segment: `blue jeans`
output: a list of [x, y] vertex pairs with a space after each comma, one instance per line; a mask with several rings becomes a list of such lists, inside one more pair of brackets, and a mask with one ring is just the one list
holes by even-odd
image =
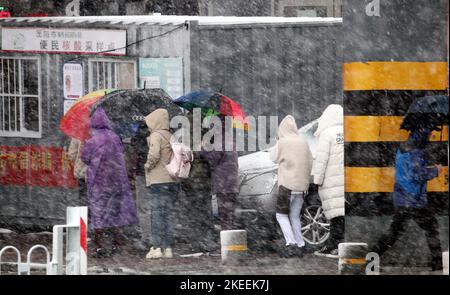
[[179, 186], [175, 183], [167, 183], [165, 184], [154, 184], [150, 186], [151, 202], [151, 242], [153, 247], [167, 248], [172, 247], [174, 239], [174, 235], [176, 220], [175, 204], [179, 193]]

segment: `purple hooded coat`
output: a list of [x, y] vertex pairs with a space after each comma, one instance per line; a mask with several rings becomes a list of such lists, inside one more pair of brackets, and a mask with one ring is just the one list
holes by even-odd
[[85, 142], [81, 157], [82, 161], [88, 166], [86, 177], [87, 181], [90, 217], [90, 224], [93, 229], [126, 226], [138, 223], [136, 207], [133, 199], [125, 164], [123, 147], [119, 137], [112, 130], [111, 123], [103, 109], [98, 108], [91, 118], [91, 125], [92, 137]]
[[232, 132], [234, 131], [225, 129], [225, 121], [224, 117], [221, 117], [222, 123], [222, 151], [202, 151], [201, 154], [204, 159], [208, 162], [211, 172], [212, 194], [235, 194], [239, 193], [239, 183], [240, 185], [238, 167], [238, 156], [235, 144], [233, 141], [233, 151], [225, 151], [225, 137], [226, 132]]

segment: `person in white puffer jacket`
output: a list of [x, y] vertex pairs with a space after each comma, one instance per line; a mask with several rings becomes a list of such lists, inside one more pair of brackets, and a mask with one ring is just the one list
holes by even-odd
[[319, 194], [324, 212], [325, 216], [330, 222], [330, 236], [324, 247], [314, 253], [317, 255], [331, 257], [337, 257], [337, 250], [339, 243], [343, 242], [345, 231], [345, 204], [344, 181], [344, 139], [343, 116], [343, 109], [341, 105], [333, 104], [327, 107], [319, 119], [318, 128], [314, 135], [319, 138], [311, 174], [312, 174], [314, 183], [319, 186]]

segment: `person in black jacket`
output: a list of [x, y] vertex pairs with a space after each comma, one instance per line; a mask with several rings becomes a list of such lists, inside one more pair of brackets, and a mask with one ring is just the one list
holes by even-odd
[[131, 159], [131, 168], [135, 176], [137, 204], [138, 214], [141, 232], [142, 249], [148, 249], [151, 245], [150, 241], [151, 233], [151, 196], [147, 187], [146, 188], [145, 170], [144, 166], [146, 162], [149, 149], [147, 142], [147, 138], [150, 134], [150, 133], [146, 124], [143, 120], [139, 125], [137, 133], [131, 140], [131, 150], [133, 151]]
[[429, 143], [428, 139], [435, 126], [422, 123], [417, 129], [411, 131], [408, 140], [401, 143], [397, 151], [395, 162], [395, 179], [393, 195], [393, 200], [395, 211], [392, 222], [389, 229], [372, 248], [372, 252], [376, 252], [380, 256], [391, 248], [401, 237], [405, 233], [407, 224], [409, 220], [414, 220], [417, 224], [425, 233], [431, 256], [431, 267], [433, 271], [442, 270], [442, 253], [441, 244], [439, 236], [439, 227], [438, 222], [435, 216], [435, 210], [428, 201], [427, 192], [427, 181], [437, 177], [442, 170], [442, 165], [429, 165], [427, 155], [425, 149]]
[[[193, 149], [194, 157], [188, 178], [181, 180], [181, 187], [184, 193], [183, 203], [184, 212], [182, 212], [187, 225], [186, 235], [194, 252], [209, 252], [214, 250], [217, 245], [214, 241], [218, 239], [215, 237], [212, 213], [211, 174], [209, 165], [202, 153]], [[190, 120], [192, 128], [192, 116], [188, 116]], [[189, 131], [192, 133], [192, 129]]]

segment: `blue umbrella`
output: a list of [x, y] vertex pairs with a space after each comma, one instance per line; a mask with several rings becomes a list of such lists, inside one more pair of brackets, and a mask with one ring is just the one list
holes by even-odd
[[191, 111], [195, 108], [201, 108], [203, 115], [218, 115], [220, 112], [221, 98], [221, 94], [208, 91], [201, 90], [197, 90], [189, 93], [174, 100], [174, 103], [182, 107], [187, 110]]
[[425, 127], [436, 127], [440, 125], [448, 124], [449, 97], [445, 95], [438, 95], [434, 96], [427, 96], [416, 99], [410, 106], [406, 114], [400, 129], [405, 129], [410, 131]]

